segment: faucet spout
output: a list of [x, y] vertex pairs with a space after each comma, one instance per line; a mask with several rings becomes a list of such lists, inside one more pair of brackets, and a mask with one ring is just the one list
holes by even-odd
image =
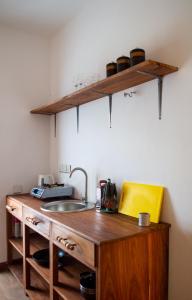
[[83, 172], [83, 173], [85, 176], [85, 197], [83, 199], [86, 204], [88, 202], [87, 195], [88, 181], [88, 177], [87, 173], [83, 168], [77, 167], [75, 168], [71, 171], [71, 172], [69, 176], [71, 178], [73, 173], [77, 171], [79, 171]]

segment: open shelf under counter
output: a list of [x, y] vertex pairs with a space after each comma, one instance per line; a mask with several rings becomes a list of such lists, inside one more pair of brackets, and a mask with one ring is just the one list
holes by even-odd
[[42, 266], [36, 263], [36, 261], [31, 258], [26, 258], [26, 260], [35, 271], [49, 284], [50, 280], [50, 269]]
[[22, 259], [17, 260], [13, 261], [11, 265], [8, 266], [8, 267], [10, 271], [13, 275], [19, 282], [22, 286], [23, 284], [23, 263]]
[[42, 236], [36, 233], [32, 233], [30, 236], [30, 255], [31, 255], [35, 254], [33, 253], [39, 250], [46, 249], [44, 248], [49, 248], [49, 241]]
[[81, 296], [80, 291], [80, 273], [83, 272], [88, 271], [92, 271], [84, 265], [77, 261], [74, 262], [74, 263], [70, 265], [63, 268], [63, 269], [59, 271], [58, 278], [58, 284], [54, 286], [54, 289], [61, 298], [65, 300], [81, 300], [85, 299]]
[[23, 239], [21, 238], [11, 238], [10, 237], [9, 242], [17, 251], [17, 253], [18, 251], [20, 255], [23, 256]]
[[[44, 238], [38, 234], [36, 233], [32, 233], [30, 236], [30, 255], [33, 255], [34, 253], [35, 252], [42, 249], [50, 247], [49, 246], [49, 241]], [[21, 238], [15, 238], [13, 237], [9, 239], [9, 243], [22, 255], [23, 255], [23, 239]]]
[[[31, 268], [31, 276], [32, 286], [28, 289], [26, 291], [31, 300], [49, 300], [49, 287], [43, 279]], [[12, 264], [8, 266], [10, 271], [23, 287], [23, 264], [22, 259], [18, 260], [14, 260]]]
[[[54, 290], [62, 299], [69, 300], [82, 300], [85, 299], [81, 296], [80, 291], [80, 273], [83, 272], [88, 271], [92, 271], [84, 265], [74, 259], [70, 264], [64, 267], [60, 270], [58, 272], [58, 284], [54, 286]], [[50, 269], [39, 265], [31, 258], [26, 258], [27, 261], [30, 265], [42, 278], [49, 286], [50, 280]]]
[[31, 300], [50, 300], [49, 293], [46, 289], [46, 287], [42, 287], [42, 285], [39, 289], [39, 282], [37, 286], [36, 284], [35, 287], [31, 287], [31, 289], [27, 289], [26, 292], [30, 299]]
[[31, 300], [50, 300], [50, 296], [49, 287], [45, 281], [32, 269], [30, 270], [31, 274], [31, 280], [32, 284], [31, 284], [30, 288], [27, 289], [26, 292], [30, 299]]

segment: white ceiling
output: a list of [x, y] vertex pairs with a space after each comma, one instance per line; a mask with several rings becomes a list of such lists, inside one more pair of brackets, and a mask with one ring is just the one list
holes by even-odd
[[34, 32], [45, 35], [49, 35], [53, 34], [69, 21], [72, 17], [78, 13], [78, 12], [88, 0], [0, 0], [0, 24], [9, 26], [13, 26], [19, 29], [24, 29], [27, 31]]

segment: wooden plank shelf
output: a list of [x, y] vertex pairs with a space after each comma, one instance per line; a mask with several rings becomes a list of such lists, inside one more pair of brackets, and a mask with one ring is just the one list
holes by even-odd
[[18, 251], [20, 255], [23, 256], [23, 242], [22, 238], [11, 238], [10, 237], [9, 242], [17, 251], [17, 253]]
[[49, 284], [50, 280], [50, 269], [48, 268], [46, 268], [38, 264], [31, 258], [26, 258], [26, 260], [35, 271]]
[[29, 289], [26, 290], [27, 295], [29, 296], [30, 300], [50, 300], [49, 293], [49, 291], [43, 286], [42, 288], [42, 284], [39, 288], [39, 286], [40, 281], [39, 283]]
[[8, 266], [8, 267], [10, 271], [13, 275], [23, 287], [23, 264], [22, 259], [20, 260], [16, 260], [12, 262], [12, 264]]
[[[40, 276], [39, 277], [33, 269], [31, 269], [31, 276], [33, 284], [32, 285], [29, 289], [26, 290], [26, 292], [30, 298], [32, 300], [49, 300], [49, 287]], [[23, 265], [22, 260], [15, 260], [10, 266], [9, 264], [9, 269], [10, 271], [23, 287]]]
[[[44, 238], [38, 234], [36, 233], [32, 233], [30, 236], [30, 255], [34, 255], [32, 254], [37, 251], [42, 249], [50, 247], [49, 246], [49, 242]], [[21, 238], [11, 238], [10, 237], [9, 242], [21, 255], [23, 255], [23, 239]]]
[[31, 300], [50, 300], [50, 292], [49, 287], [45, 281], [32, 269], [31, 270], [31, 283], [30, 287], [26, 289], [26, 293], [27, 293], [30, 299]]
[[84, 265], [76, 261], [75, 263], [65, 267], [61, 270], [59, 271], [58, 276], [58, 284], [54, 286], [54, 289], [61, 298], [65, 300], [81, 300], [85, 299], [81, 296], [80, 291], [80, 273], [82, 272], [89, 271], [91, 270]]
[[52, 103], [48, 104], [32, 110], [31, 113], [36, 114], [41, 114], [50, 115], [58, 113], [69, 109], [98, 99], [121, 91], [144, 83], [155, 79], [164, 77], [164, 76], [174, 72], [178, 71], [178, 68], [176, 67], [161, 63], [152, 60], [148, 60], [141, 63], [131, 67], [110, 77], [106, 78], [81, 89], [71, 94], [58, 99]]
[[[74, 263], [64, 267], [63, 269], [59, 270], [58, 275], [58, 284], [54, 286], [54, 289], [57, 294], [63, 299], [68, 300], [81, 300], [85, 299], [80, 295], [80, 273], [82, 272], [89, 271], [91, 270], [82, 264], [74, 260]], [[27, 261], [30, 265], [47, 283], [49, 286], [50, 280], [50, 269], [48, 268], [43, 267], [39, 265], [31, 258], [26, 258]]]

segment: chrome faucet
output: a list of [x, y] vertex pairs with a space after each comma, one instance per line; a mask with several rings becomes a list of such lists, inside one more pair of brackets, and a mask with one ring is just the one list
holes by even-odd
[[86, 172], [83, 168], [77, 167], [75, 168], [71, 171], [71, 172], [69, 176], [71, 179], [72, 174], [76, 171], [82, 171], [84, 173], [85, 177], [85, 197], [83, 199], [86, 204], [88, 202], [87, 198], [87, 194], [88, 180], [88, 176]]

